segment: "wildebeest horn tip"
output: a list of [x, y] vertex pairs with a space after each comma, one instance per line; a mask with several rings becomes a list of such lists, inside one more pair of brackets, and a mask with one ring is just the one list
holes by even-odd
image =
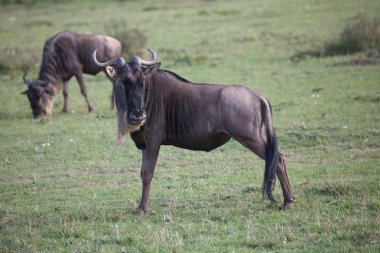
[[125, 63], [125, 61], [123, 57], [120, 57], [112, 59], [103, 63], [102, 63], [98, 61], [96, 56], [97, 52], [97, 49], [93, 52], [92, 57], [92, 58], [95, 64], [101, 67], [104, 67], [112, 65], [119, 66], [119, 67], [124, 65]]
[[145, 66], [151, 65], [157, 62], [157, 55], [154, 51], [149, 48], [146, 49], [151, 53], [152, 59], [149, 61], [142, 60], [141, 58], [137, 56], [133, 56], [132, 59], [132, 61], [136, 63], [141, 66], [142, 65], [147, 65]]
[[24, 75], [23, 73], [23, 79], [24, 83], [28, 85], [29, 87], [32, 83], [32, 81], [26, 79], [27, 73], [27, 71], [25, 70], [23, 70]]

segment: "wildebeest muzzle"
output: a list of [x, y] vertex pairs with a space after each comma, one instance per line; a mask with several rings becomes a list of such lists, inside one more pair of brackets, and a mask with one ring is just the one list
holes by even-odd
[[144, 110], [137, 109], [130, 112], [129, 111], [128, 118], [128, 122], [131, 124], [140, 124], [144, 122], [146, 118], [146, 114]]

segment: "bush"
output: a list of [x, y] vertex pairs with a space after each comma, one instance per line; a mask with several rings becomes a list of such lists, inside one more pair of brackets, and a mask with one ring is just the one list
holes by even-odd
[[352, 54], [360, 52], [367, 52], [366, 58], [357, 59], [364, 64], [358, 64], [356, 65], [376, 64], [379, 62], [380, 42], [380, 20], [376, 19], [363, 19], [363, 18], [355, 22], [347, 24], [336, 41], [324, 43], [326, 44], [319, 49], [315, 49], [303, 51], [297, 53], [290, 58], [294, 62], [298, 62], [309, 56], [314, 57], [323, 57], [328, 56]]
[[105, 29], [107, 34], [116, 38], [122, 43], [123, 49], [123, 53], [126, 59], [128, 59], [135, 55], [143, 55], [146, 51], [147, 37], [140, 30], [136, 29], [129, 30], [125, 22], [123, 21], [112, 21], [106, 25], [105, 24]]
[[0, 50], [0, 73], [6, 73], [23, 70], [27, 70], [34, 67], [38, 62], [39, 58], [37, 54], [34, 50], [21, 48], [6, 48]]
[[362, 19], [356, 22], [346, 25], [337, 42], [332, 42], [326, 43], [325, 48], [325, 55], [334, 55], [349, 54], [377, 49], [380, 49], [380, 21], [377, 19]]

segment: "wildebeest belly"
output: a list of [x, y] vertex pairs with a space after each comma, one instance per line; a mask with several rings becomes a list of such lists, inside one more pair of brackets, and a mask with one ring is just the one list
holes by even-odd
[[232, 138], [224, 133], [220, 132], [220, 133], [204, 135], [195, 135], [193, 134], [168, 138], [164, 141], [163, 145], [172, 145], [181, 148], [200, 151], [210, 151], [216, 148], [221, 146], [227, 142]]

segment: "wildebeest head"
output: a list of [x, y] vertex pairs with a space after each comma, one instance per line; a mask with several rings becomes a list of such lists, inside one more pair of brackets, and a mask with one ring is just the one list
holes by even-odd
[[160, 63], [157, 63], [157, 56], [155, 52], [149, 49], [148, 49], [152, 56], [152, 60], [148, 61], [143, 60], [137, 56], [132, 57], [131, 61], [126, 63], [126, 61], [121, 57], [115, 58], [103, 63], [98, 62], [96, 55], [96, 49], [93, 54], [93, 60], [98, 66], [106, 68], [108, 75], [119, 83], [118, 87], [115, 87], [115, 100], [118, 113], [119, 123], [119, 130], [118, 141], [120, 141], [125, 134], [130, 131], [131, 132], [138, 130], [144, 123], [146, 119], [145, 104], [144, 100], [145, 96], [145, 76], [156, 70], [160, 67]]
[[27, 80], [26, 77], [27, 73], [25, 71], [23, 78], [24, 83], [28, 85], [28, 89], [20, 94], [26, 95], [30, 103], [32, 110], [34, 118], [37, 118], [42, 116], [51, 115], [53, 106], [53, 102], [54, 92], [53, 88], [50, 86], [48, 81], [40, 80]]

